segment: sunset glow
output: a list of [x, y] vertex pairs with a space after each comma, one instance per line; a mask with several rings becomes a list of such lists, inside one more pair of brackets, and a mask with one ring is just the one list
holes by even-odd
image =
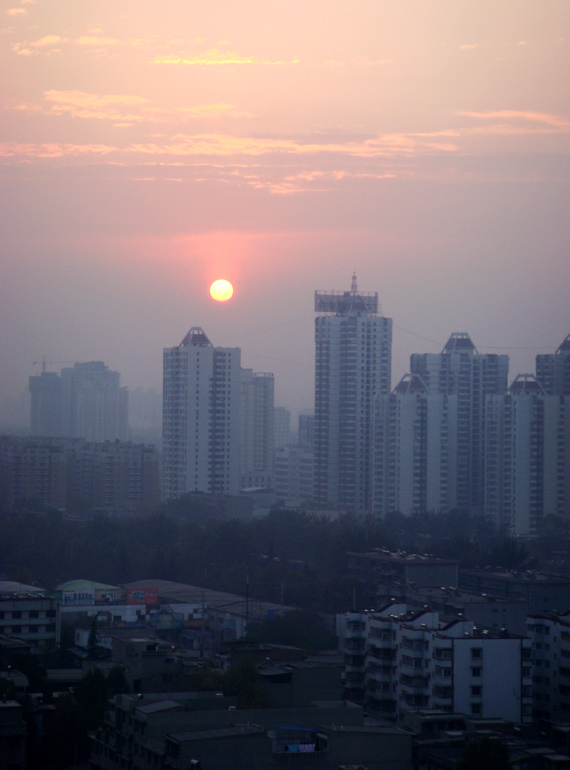
[[[395, 320], [393, 384], [408, 370], [411, 353], [440, 352], [452, 331], [469, 331], [481, 352], [509, 353], [512, 373], [533, 371], [536, 353], [553, 351], [568, 334], [570, 167], [570, 6], [567, 0], [479, 0], [475, 3], [415, 0], [282, 0], [224, 0], [211, 4], [174, 0], [142, 4], [138, 1], [14, 0], [0, 9], [0, 269], [0, 420], [25, 407], [33, 361], [101, 360], [120, 373], [127, 388], [163, 386], [153, 354], [175, 343], [182, 327], [203, 326], [215, 345], [241, 347], [244, 366], [275, 373], [276, 401], [294, 410], [314, 408], [313, 291], [344, 288], [355, 270], [362, 291], [378, 291], [384, 313]], [[206, 290], [216, 276], [230, 276], [238, 291], [224, 311]]]

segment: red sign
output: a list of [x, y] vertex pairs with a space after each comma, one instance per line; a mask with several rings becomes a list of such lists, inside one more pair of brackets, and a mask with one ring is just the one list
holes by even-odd
[[127, 588], [126, 601], [128, 605], [158, 605], [158, 588]]

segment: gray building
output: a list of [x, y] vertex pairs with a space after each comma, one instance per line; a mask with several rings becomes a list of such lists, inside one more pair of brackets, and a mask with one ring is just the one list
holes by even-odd
[[164, 349], [163, 362], [163, 454], [162, 495], [165, 500], [177, 498], [186, 493], [197, 491], [212, 494], [238, 494], [240, 487], [240, 430], [241, 352], [239, 348], [214, 347], [201, 327], [192, 327], [179, 345]]
[[274, 376], [270, 373], [257, 373], [250, 369], [241, 369], [241, 389], [240, 456], [240, 480], [241, 488], [262, 487], [273, 487], [274, 480], [273, 467], [274, 439]]
[[371, 512], [373, 508], [374, 409], [377, 396], [389, 394], [391, 385], [392, 320], [381, 315], [377, 293], [359, 292], [354, 274], [350, 291], [340, 292], [315, 291], [315, 344], [316, 348], [315, 371], [315, 413], [314, 436], [315, 458], [315, 503], [320, 508], [366, 512]]
[[459, 586], [461, 590], [478, 593], [482, 593], [506, 599], [522, 599], [526, 601], [529, 613], [562, 613], [570, 610], [570, 579], [529, 571], [520, 571], [516, 572], [482, 569], [460, 570], [459, 581]]
[[0, 582], [0, 634], [27, 642], [35, 649], [48, 649], [55, 646], [56, 636], [56, 622], [58, 603], [55, 599], [48, 597], [34, 588], [29, 589], [25, 586], [11, 584], [11, 588], [7, 583]]
[[112, 371], [101, 361], [75, 363], [73, 367], [61, 369], [61, 375], [44, 371], [39, 375], [28, 378], [31, 400], [30, 422], [32, 436], [75, 437], [97, 442], [120, 440], [125, 442], [128, 438], [128, 390], [120, 386], [120, 376], [118, 372]]
[[507, 355], [480, 354], [468, 334], [455, 332], [450, 337], [440, 354], [412, 354], [410, 361], [411, 373], [420, 376], [430, 393], [457, 397], [457, 411], [455, 449], [456, 457], [456, 506], [461, 510], [481, 513], [483, 509], [484, 467], [484, 455], [483, 438], [486, 396], [501, 395], [507, 391], [509, 359]]
[[360, 765], [372, 770], [412, 770], [412, 734], [396, 728], [365, 723], [362, 707], [342, 701], [317, 702], [306, 708], [236, 709], [233, 701], [213, 693], [169, 693], [151, 696], [121, 695], [114, 697], [103, 729], [92, 734], [91, 766], [103, 770], [185, 770], [194, 766], [210, 770], [273, 770], [278, 767], [291, 768], [319, 767], [323, 770], [338, 770], [339, 765]]

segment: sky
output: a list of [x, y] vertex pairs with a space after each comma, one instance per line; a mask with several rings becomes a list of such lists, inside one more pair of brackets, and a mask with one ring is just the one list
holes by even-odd
[[[566, 0], [281, 0], [161, 0], [0, 0], [0, 420], [15, 421], [16, 402], [44, 355], [48, 370], [57, 371], [75, 361], [103, 360], [129, 388], [161, 388], [163, 348], [179, 344], [191, 326], [202, 326], [215, 346], [240, 346], [243, 366], [276, 374], [276, 403], [296, 412], [312, 408], [314, 380], [314, 290], [348, 290], [354, 271], [361, 291], [378, 291], [384, 314], [394, 320], [393, 385], [408, 369], [412, 352], [440, 352], [451, 332], [469, 332], [479, 352], [509, 353], [512, 375], [533, 370], [536, 353], [553, 352], [570, 331], [570, 3]], [[212, 280], [229, 279], [236, 290], [229, 303], [215, 303], [208, 294]]]

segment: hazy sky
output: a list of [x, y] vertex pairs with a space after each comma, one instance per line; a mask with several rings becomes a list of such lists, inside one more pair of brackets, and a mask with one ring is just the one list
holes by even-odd
[[[313, 290], [348, 289], [354, 269], [362, 291], [378, 291], [385, 315], [394, 318], [393, 382], [408, 370], [411, 352], [439, 352], [452, 331], [469, 331], [479, 351], [511, 354], [511, 379], [520, 371], [533, 371], [535, 353], [553, 351], [570, 331], [570, 2], [566, 0], [219, 0], [23, 0], [0, 4], [0, 257], [0, 407], [23, 390], [44, 354], [55, 372], [74, 360], [101, 360], [121, 372], [124, 385], [161, 388], [163, 347], [179, 344], [190, 326], [201, 325], [215, 345], [242, 347], [242, 365], [276, 373], [276, 402], [296, 410], [313, 405]], [[228, 278], [235, 286], [234, 298], [224, 305], [212, 302], [207, 290], [214, 278]]]

